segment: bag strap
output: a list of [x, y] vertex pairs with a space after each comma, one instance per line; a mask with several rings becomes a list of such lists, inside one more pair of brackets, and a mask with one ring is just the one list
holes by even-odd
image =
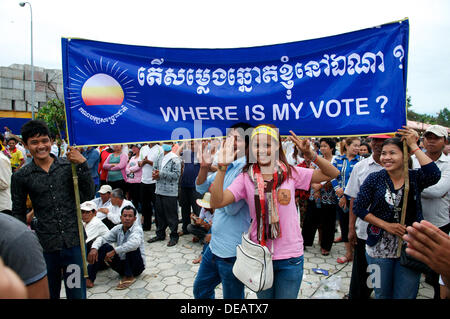
[[[252, 219], [252, 223], [251, 221], [249, 228], [247, 232], [249, 238], [250, 240], [250, 234], [252, 226], [254, 222], [254, 219]], [[270, 252], [273, 256], [273, 247], [274, 239], [272, 239], [271, 242], [271, 249], [269, 249]], [[268, 248], [267, 245], [266, 247]]]

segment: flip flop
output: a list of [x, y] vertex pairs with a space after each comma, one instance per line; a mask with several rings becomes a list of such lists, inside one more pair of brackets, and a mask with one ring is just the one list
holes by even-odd
[[330, 252], [323, 249], [321, 249], [321, 253], [323, 256], [327, 256], [331, 253]]
[[133, 280], [123, 281], [121, 280], [115, 289], [118, 290], [123, 290], [128, 288], [136, 281], [135, 277]]

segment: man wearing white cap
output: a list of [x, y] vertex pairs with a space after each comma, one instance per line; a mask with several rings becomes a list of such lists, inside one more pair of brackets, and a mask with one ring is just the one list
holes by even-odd
[[[423, 134], [424, 139], [423, 141], [427, 156], [433, 160], [441, 171], [441, 177], [438, 183], [423, 190], [421, 196], [423, 215], [424, 219], [441, 229], [447, 235], [450, 231], [450, 219], [449, 215], [450, 201], [450, 159], [443, 152], [447, 142], [448, 132], [445, 127], [438, 125], [431, 125]], [[439, 289], [438, 274], [434, 273], [429, 276], [427, 281], [432, 285], [435, 291], [434, 299], [439, 299]], [[420, 166], [415, 156], [412, 156], [414, 169], [420, 168]]]
[[[82, 218], [85, 231], [87, 236], [86, 243], [87, 251], [90, 251], [91, 247], [93, 243], [97, 238], [102, 236], [106, 234], [109, 230], [107, 226], [96, 216], [96, 204], [92, 201], [86, 201], [81, 204], [80, 207], [82, 214]], [[86, 281], [86, 287], [91, 289], [94, 285], [92, 280], [89, 277]], [[107, 265], [102, 261], [100, 261], [100, 265], [97, 267], [101, 270], [107, 268]], [[88, 272], [91, 272], [93, 267], [90, 263], [88, 266]]]
[[107, 216], [107, 214], [112, 205], [111, 200], [112, 187], [109, 185], [102, 185], [99, 190], [100, 197], [92, 199], [92, 201], [96, 206], [97, 215], [96, 216], [102, 221], [104, 221]]
[[80, 207], [82, 213], [82, 217], [83, 223], [87, 236], [86, 243], [88, 251], [89, 250], [94, 240], [98, 237], [103, 235], [108, 232], [108, 228], [96, 215], [96, 204], [92, 201], [86, 201], [81, 204]]

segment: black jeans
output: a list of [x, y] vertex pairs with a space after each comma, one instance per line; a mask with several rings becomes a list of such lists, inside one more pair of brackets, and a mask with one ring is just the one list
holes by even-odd
[[[118, 272], [120, 276], [135, 277], [141, 274], [145, 268], [140, 250], [140, 248], [136, 249], [136, 250], [128, 252], [124, 260], [121, 260], [117, 254], [113, 257], [111, 262], [108, 263], [114, 271]], [[88, 265], [88, 275], [90, 280], [94, 283], [98, 271], [104, 261], [106, 254], [114, 249], [112, 246], [106, 243], [99, 248], [98, 253], [98, 260], [96, 263]]]
[[179, 237], [178, 232], [178, 204], [177, 197], [160, 195], [156, 194], [155, 203], [156, 218], [158, 219], [157, 225], [156, 236], [159, 238], [164, 239], [166, 234], [166, 228], [169, 227], [170, 231], [170, 238], [178, 241]]
[[344, 210], [337, 204], [334, 206], [336, 207], [336, 211], [339, 217], [339, 222], [341, 230], [341, 234], [342, 242], [348, 242], [349, 222], [349, 213], [348, 209], [345, 213]]
[[351, 280], [349, 290], [349, 299], [369, 299], [373, 289], [369, 288], [367, 284], [367, 280], [370, 274], [367, 271], [368, 263], [365, 255], [365, 251], [366, 241], [357, 237], [357, 242], [355, 246], [353, 260]]
[[308, 200], [307, 208], [304, 221], [303, 223], [302, 234], [304, 241], [304, 246], [312, 246], [315, 236], [316, 232], [319, 227], [322, 229], [321, 248], [327, 251], [330, 251], [332, 247], [334, 239], [334, 235], [336, 215], [336, 210], [334, 205], [321, 204], [320, 208], [317, 207], [315, 201]]
[[[151, 184], [147, 184], [141, 183], [140, 190], [140, 194], [142, 208], [141, 212], [144, 218], [143, 229], [145, 231], [151, 230], [153, 212], [155, 205], [155, 193], [156, 183]], [[156, 226], [158, 223], [157, 218], [155, 213], [155, 218]]]
[[141, 204], [141, 183], [127, 183], [127, 187], [129, 195], [129, 200], [132, 201], [133, 204], [138, 211], [141, 212], [142, 209]]
[[181, 208], [182, 222], [182, 230], [185, 234], [189, 232], [187, 227], [191, 222], [190, 216], [191, 212], [198, 216], [199, 216], [200, 212], [200, 207], [197, 205], [196, 200], [203, 197], [193, 188], [187, 188], [181, 187], [179, 195], [179, 203]]

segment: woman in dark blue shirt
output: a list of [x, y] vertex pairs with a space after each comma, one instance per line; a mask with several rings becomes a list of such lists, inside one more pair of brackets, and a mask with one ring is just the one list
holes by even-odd
[[[387, 139], [383, 144], [380, 160], [384, 169], [378, 172], [370, 174], [364, 182], [354, 203], [354, 213], [359, 217], [369, 223], [367, 230], [368, 236], [366, 243], [366, 255], [369, 267], [375, 272], [371, 275], [375, 280], [374, 286], [375, 298], [380, 299], [404, 299], [408, 298], [415, 299], [419, 288], [420, 273], [400, 265], [400, 260], [397, 256], [398, 238], [404, 235], [406, 231], [406, 226], [423, 219], [420, 195], [424, 188], [431, 186], [438, 182], [440, 178], [440, 171], [434, 162], [419, 149], [414, 131], [406, 128], [398, 130], [403, 137]], [[409, 193], [406, 214], [405, 225], [400, 224], [400, 220], [405, 178], [403, 164], [403, 139], [406, 139], [410, 152], [415, 154], [421, 166], [419, 170], [409, 170]]]

